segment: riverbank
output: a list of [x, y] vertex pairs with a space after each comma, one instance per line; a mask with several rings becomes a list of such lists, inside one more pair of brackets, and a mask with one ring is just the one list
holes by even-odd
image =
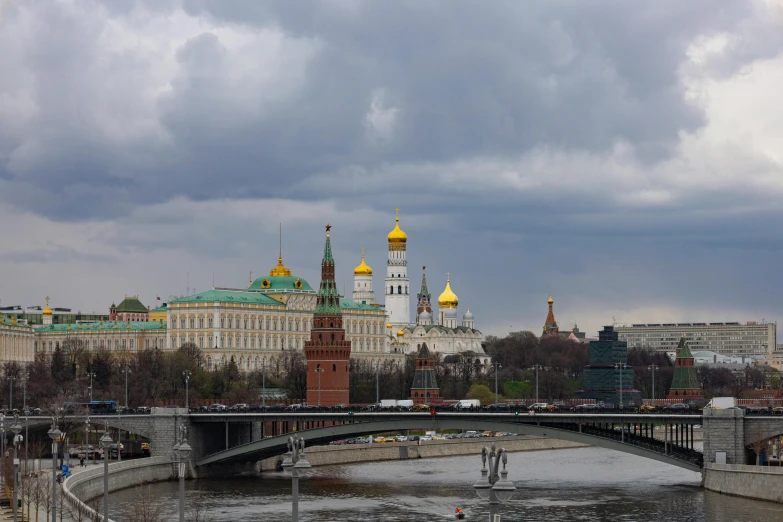
[[[481, 453], [481, 449], [494, 443], [510, 452], [539, 451], [585, 447], [586, 445], [567, 441], [531, 436], [507, 436], [505, 437], [484, 437], [476, 439], [458, 439], [417, 442], [395, 442], [326, 446], [314, 446], [306, 448], [307, 461], [313, 466], [324, 466], [353, 463], [430, 458], [466, 455], [477, 455]], [[276, 471], [283, 459], [283, 455], [262, 460], [256, 464], [256, 471]]]
[[718, 464], [710, 463], [705, 465], [703, 473], [703, 488], [722, 494], [753, 499], [783, 503], [783, 468], [770, 466], [759, 466], [735, 464]]

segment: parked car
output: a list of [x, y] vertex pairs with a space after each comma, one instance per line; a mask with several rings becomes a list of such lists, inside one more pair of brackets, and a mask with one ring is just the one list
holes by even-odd
[[429, 441], [433, 440], [433, 437], [429, 435], [422, 435], [419, 440], [423, 442], [424, 441]]
[[217, 404], [213, 404], [208, 407], [208, 412], [213, 413], [223, 413], [227, 411], [229, 409], [225, 405], [215, 403]]
[[236, 413], [241, 412], [246, 412], [248, 408], [248, 404], [244, 403], [239, 403], [231, 406], [228, 410], [228, 411]]
[[672, 404], [666, 405], [664, 409], [669, 410], [680, 410], [680, 411], [689, 409], [689, 405], [688, 404], [680, 403], [674, 403]]
[[593, 404], [580, 404], [573, 407], [573, 411], [578, 412], [585, 412], [594, 411], [597, 409], [597, 405]]
[[385, 443], [386, 441], [387, 440], [383, 437], [380, 436], [373, 439], [374, 444], [375, 443]]
[[395, 441], [398, 442], [405, 442], [407, 441], [407, 437], [404, 435], [399, 435], [395, 436]]
[[417, 404], [412, 407], [412, 411], [417, 412], [423, 412], [430, 411], [431, 407], [429, 405], [425, 404]]
[[410, 441], [416, 441], [420, 440], [420, 436], [418, 435], [411, 435], [413, 436], [409, 436], [407, 440]]

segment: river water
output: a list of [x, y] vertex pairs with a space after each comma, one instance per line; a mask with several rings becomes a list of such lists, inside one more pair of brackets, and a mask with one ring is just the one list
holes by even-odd
[[[673, 521], [686, 522], [783, 521], [783, 509], [777, 504], [724, 496], [700, 489], [700, 474], [647, 459], [599, 448], [591, 447], [550, 451], [509, 453], [509, 478], [518, 487], [514, 499], [501, 507], [502, 521]], [[472, 485], [480, 476], [480, 456], [356, 464], [311, 469], [300, 483], [300, 520], [317, 522], [340, 521], [430, 521], [453, 520], [454, 509], [459, 506], [467, 513], [467, 520], [488, 520], [488, 504], [475, 496]], [[264, 475], [187, 482], [187, 499], [203, 498], [209, 522], [286, 521], [291, 517], [291, 479], [285, 473], [265, 473]], [[177, 483], [170, 482], [151, 486], [149, 492], [168, 506], [177, 507]], [[112, 495], [111, 504], [118, 507], [138, 500], [139, 490], [129, 489]], [[170, 520], [177, 520], [172, 510]]]

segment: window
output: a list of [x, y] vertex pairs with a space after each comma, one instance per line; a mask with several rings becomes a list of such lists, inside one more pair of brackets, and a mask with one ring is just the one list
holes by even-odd
[[252, 318], [250, 324], [250, 329], [255, 329], [255, 320], [256, 319]]
[[336, 372], [336, 364], [333, 364], [333, 372]]
[[199, 348], [203, 349], [204, 347], [204, 338], [205, 337], [201, 336], [199, 338]]
[[176, 316], [172, 316], [171, 321], [172, 319], [172, 329], [176, 329], [177, 322], [177, 318]]
[[398, 294], [402, 294], [402, 286], [400, 285], [398, 285]]
[[185, 318], [183, 317], [181, 318], [180, 319], [180, 327], [181, 329], [185, 329]]
[[265, 322], [265, 326], [266, 330], [269, 330], [270, 328], [270, 318], [267, 317]]
[[268, 335], [267, 335], [265, 339], [265, 347], [268, 351], [270, 347], [270, 339]]
[[228, 348], [232, 348], [232, 338], [230, 335], [228, 338]]
[[246, 335], [243, 339], [243, 348], [247, 349], [247, 337]]
[[199, 328], [202, 329], [204, 328], [204, 319], [205, 318], [201, 317], [199, 319]]
[[277, 350], [277, 339], [276, 336], [273, 340], [273, 349]]
[[274, 318], [273, 323], [273, 330], [277, 330], [278, 329], [277, 324], [277, 318]]
[[244, 318], [243, 327], [244, 329], [248, 329], [248, 319], [246, 318]]
[[297, 331], [297, 333], [300, 329], [300, 322], [298, 318], [295, 322], [295, 331]]
[[192, 316], [189, 321], [190, 329], [194, 329], [195, 327], [195, 320]]
[[225, 345], [225, 340], [224, 336], [220, 336], [220, 347], [224, 347]]
[[394, 293], [394, 289], [393, 286], [390, 286], [390, 294], [393, 294]]
[[293, 319], [288, 319], [288, 331], [293, 331]]
[[230, 317], [228, 319], [228, 328], [231, 329], [232, 327], [233, 319], [234, 318]]
[[220, 327], [223, 328], [224, 328], [224, 319], [225, 318], [221, 317], [220, 322]]
[[208, 328], [212, 329], [213, 327], [213, 317], [211, 316], [209, 316], [208, 321]]
[[255, 338], [253, 337], [251, 337], [251, 343], [250, 348], [253, 349], [255, 348]]

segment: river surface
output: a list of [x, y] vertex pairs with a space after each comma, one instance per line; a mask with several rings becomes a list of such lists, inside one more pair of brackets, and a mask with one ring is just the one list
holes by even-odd
[[[512, 500], [500, 508], [503, 521], [670, 521], [686, 522], [783, 521], [783, 508], [777, 504], [720, 495], [700, 489], [700, 474], [647, 459], [599, 448], [591, 447], [550, 451], [509, 453], [509, 477], [518, 489]], [[480, 456], [442, 458], [357, 464], [312, 468], [300, 482], [300, 520], [318, 522], [341, 521], [432, 521], [453, 520], [454, 509], [459, 506], [467, 513], [467, 520], [488, 520], [488, 503], [477, 498], [471, 485], [480, 477]], [[212, 522], [287, 521], [291, 519], [291, 478], [283, 473], [266, 473], [261, 476], [247, 476], [228, 479], [212, 479], [186, 482], [186, 499], [202, 498], [207, 510], [206, 520]], [[176, 481], [149, 486], [148, 493], [170, 508], [177, 506], [178, 493]], [[129, 489], [112, 495], [111, 506], [126, 506], [138, 500], [139, 490]], [[176, 520], [175, 512], [171, 511], [171, 520]]]

